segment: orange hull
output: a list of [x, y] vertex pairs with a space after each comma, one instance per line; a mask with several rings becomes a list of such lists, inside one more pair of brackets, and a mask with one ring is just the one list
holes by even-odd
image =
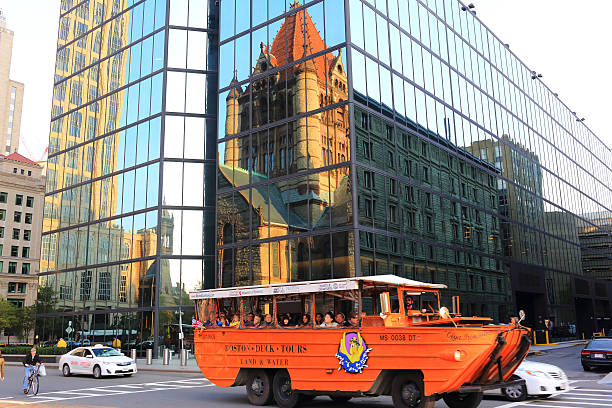
[[[287, 369], [291, 377], [292, 388], [296, 390], [326, 392], [342, 391], [369, 394], [379, 394], [375, 382], [384, 370], [420, 370], [423, 375], [426, 396], [456, 391], [462, 386], [473, 384], [488, 384], [501, 381], [499, 377], [500, 371], [504, 380], [508, 380], [528, 352], [528, 346], [522, 338], [529, 330], [509, 325], [499, 325], [446, 327], [432, 326], [339, 328], [327, 329], [313, 328], [291, 329], [227, 329], [221, 328], [197, 330], [195, 334], [195, 355], [199, 366], [205, 376], [218, 386], [242, 385], [237, 379], [240, 368]], [[352, 373], [340, 368], [340, 361], [336, 356], [344, 334], [358, 331], [370, 350], [360, 372]], [[502, 332], [506, 345], [498, 345], [497, 337]]]

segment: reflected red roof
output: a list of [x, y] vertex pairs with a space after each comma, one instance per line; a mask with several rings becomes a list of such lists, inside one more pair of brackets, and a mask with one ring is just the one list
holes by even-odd
[[[307, 44], [309, 48], [308, 54], [314, 54], [327, 48], [312, 19], [306, 10], [301, 10], [295, 14], [288, 16], [273, 40], [272, 46], [270, 52], [276, 58], [278, 66], [282, 66], [300, 59], [304, 56], [304, 45]], [[335, 57], [332, 53], [327, 53], [327, 65], [323, 55], [315, 59], [314, 62], [318, 78], [324, 82], [326, 75], [326, 65], [328, 66], [334, 61]], [[295, 2], [290, 8], [300, 7], [299, 3]], [[289, 69], [291, 75], [296, 68], [295, 66]], [[285, 76], [281, 72], [281, 80]]]

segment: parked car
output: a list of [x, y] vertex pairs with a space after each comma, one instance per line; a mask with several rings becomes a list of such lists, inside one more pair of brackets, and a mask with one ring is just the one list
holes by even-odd
[[505, 398], [513, 402], [525, 400], [529, 396], [534, 396], [546, 398], [553, 394], [563, 393], [569, 390], [568, 378], [562, 369], [554, 365], [524, 360], [511, 378], [512, 380], [521, 379], [525, 380], [525, 384], [500, 389], [494, 392], [501, 392]]
[[123, 354], [112, 348], [97, 344], [92, 347], [79, 347], [61, 356], [58, 367], [64, 377], [74, 374], [92, 374], [96, 379], [105, 376], [121, 374], [129, 376], [137, 372], [136, 362]]
[[596, 338], [591, 340], [581, 352], [581, 362], [584, 370], [589, 371], [594, 368], [605, 368], [612, 369], [612, 338]]

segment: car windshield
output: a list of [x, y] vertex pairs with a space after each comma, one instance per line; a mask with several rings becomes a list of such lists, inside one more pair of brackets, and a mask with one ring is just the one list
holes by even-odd
[[612, 339], [595, 339], [597, 340], [592, 340], [587, 346], [585, 349], [592, 350], [597, 349], [612, 350]]
[[99, 348], [97, 349], [92, 349], [92, 350], [96, 357], [104, 357], [119, 356], [123, 355], [121, 353], [112, 348]]

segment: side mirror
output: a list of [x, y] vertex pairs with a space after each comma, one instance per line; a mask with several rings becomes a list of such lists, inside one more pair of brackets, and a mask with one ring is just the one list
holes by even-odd
[[439, 314], [442, 319], [446, 319], [450, 318], [450, 313], [448, 308], [444, 306], [440, 308], [439, 313]]
[[519, 313], [519, 320], [518, 322], [519, 324], [525, 319], [526, 315], [524, 311], [525, 310], [520, 310]]

